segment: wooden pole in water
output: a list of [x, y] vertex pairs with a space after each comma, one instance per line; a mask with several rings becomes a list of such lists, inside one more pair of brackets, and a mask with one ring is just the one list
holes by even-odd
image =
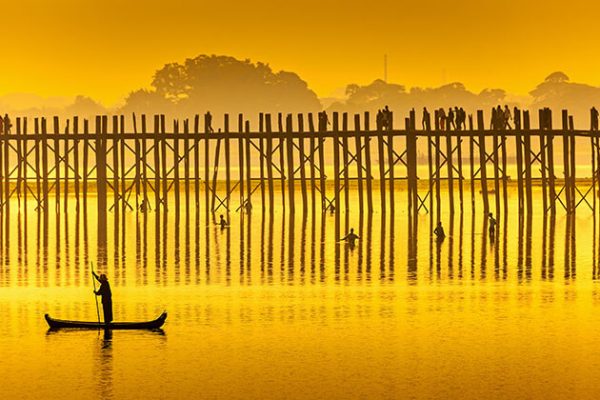
[[204, 117], [204, 180], [205, 202], [205, 222], [208, 226], [210, 204], [209, 201], [210, 190], [209, 175], [210, 167], [209, 169], [210, 155], [209, 151], [210, 149], [209, 133], [210, 127], [209, 125], [211, 116], [210, 118], [208, 111]]
[[381, 210], [382, 213], [385, 213], [386, 209], [385, 190], [385, 167], [384, 144], [384, 140], [383, 133], [381, 124], [378, 124], [377, 128], [378, 150], [379, 177], [380, 192]]
[[259, 165], [260, 181], [261, 201], [261, 205], [263, 212], [266, 208], [265, 186], [264, 182], [265, 178], [265, 157], [264, 153], [265, 149], [264, 127], [265, 123], [264, 118], [264, 114], [260, 112], [259, 117], [259, 134], [260, 136], [258, 140], [259, 142], [259, 154], [260, 152], [259, 161]]
[[389, 112], [388, 116], [388, 120], [386, 128], [387, 132], [387, 141], [388, 145], [387, 150], [387, 154], [389, 174], [389, 195], [390, 209], [393, 215], [395, 206], [394, 196], [395, 175], [394, 170], [394, 147], [393, 124], [393, 113]]
[[266, 114], [265, 118], [266, 136], [266, 158], [267, 178], [269, 198], [269, 208], [270, 212], [274, 212], [274, 187], [273, 180], [274, 182], [273, 169], [273, 134], [272, 127], [271, 114]]
[[[298, 114], [298, 130], [299, 134], [298, 143], [300, 163], [300, 173], [301, 187], [303, 208], [303, 212], [306, 212], [308, 206], [306, 174], [305, 165], [305, 161], [304, 134], [304, 122], [302, 114]], [[262, 173], [261, 178], [262, 180]]]
[[200, 153], [199, 149], [200, 145], [200, 117], [197, 113], [194, 117], [194, 139], [193, 143], [194, 149], [194, 181], [195, 203], [196, 212], [197, 214], [199, 209], [200, 195]]
[[326, 131], [327, 127], [326, 123], [322, 123], [321, 119], [319, 119], [318, 130], [318, 145], [319, 167], [319, 183], [321, 196], [322, 210], [324, 213], [326, 210], [328, 205], [326, 203], [326, 191], [325, 180], [326, 178], [325, 173], [324, 150], [325, 145], [324, 132]]
[[143, 177], [142, 183], [142, 187], [144, 207], [148, 211], [149, 207], [147, 192], [148, 181], [147, 170], [147, 138], [146, 133], [147, 135], [146, 115], [142, 113], [141, 118], [141, 130], [143, 138], [141, 141], [141, 150], [142, 158], [141, 173]]
[[184, 134], [185, 138], [183, 142], [184, 146], [184, 188], [185, 192], [186, 212], [189, 216], [190, 200], [190, 160], [191, 156], [190, 152], [189, 137], [190, 130], [189, 129], [189, 120], [185, 118], [184, 123]]
[[282, 113], [278, 113], [278, 120], [279, 148], [279, 156], [280, 176], [280, 180], [282, 195], [282, 199], [283, 207], [285, 208], [285, 158], [284, 154], [285, 154], [284, 146], [285, 148], [285, 140], [284, 142], [285, 133], [283, 127], [283, 117]]
[[[523, 154], [522, 131], [520, 126], [516, 133], [515, 138], [516, 153], [517, 163], [517, 174], [518, 196], [518, 203], [519, 213], [523, 212], [524, 204], [524, 199], [523, 176]], [[521, 121], [521, 110], [517, 110], [515, 113], [515, 117], [516, 119], [518, 114], [518, 120]]]
[[525, 177], [526, 181], [525, 183], [526, 199], [527, 203], [526, 203], [528, 215], [532, 212], [532, 191], [531, 150], [531, 141], [530, 122], [530, 118], [529, 111], [527, 110], [523, 112], [524, 139], [524, 155]]
[[173, 182], [175, 202], [175, 208], [177, 214], [180, 208], [180, 171], [179, 173], [180, 165], [179, 144], [180, 138], [179, 121], [174, 119], [173, 124], [173, 132], [174, 136], [172, 154], [173, 152]]
[[[39, 118], [34, 118], [35, 155], [34, 153], [35, 162], [36, 187], [37, 207], [38, 211], [42, 206], [41, 192], [40, 173], [40, 147], [41, 143], [40, 134], [40, 122]], [[2, 201], [2, 191], [0, 187], [0, 204]], [[2, 178], [2, 168], [0, 167], [0, 178]], [[0, 165], [1, 167], [2, 162], [0, 157]]]
[[126, 176], [126, 161], [125, 156], [126, 152], [125, 147], [126, 147], [125, 138], [125, 119], [124, 115], [120, 115], [120, 127], [119, 131], [120, 145], [120, 165], [121, 187], [120, 191], [121, 195], [121, 208], [123, 213], [125, 213], [127, 203], [126, 198], [127, 185]]
[[[24, 140], [16, 142], [17, 158], [17, 174], [16, 191], [18, 202], [19, 209], [21, 204], [21, 190], [23, 167], [23, 162], [22, 147], [21, 145]], [[21, 119], [17, 117], [16, 122], [16, 132], [19, 137], [22, 131], [21, 130]]]
[[162, 189], [161, 204], [162, 202], [164, 212], [168, 211], [167, 202], [168, 188], [167, 159], [167, 151], [166, 128], [166, 120], [165, 115], [161, 115], [160, 118], [161, 158], [161, 169], [162, 185]]
[[[25, 221], [25, 225], [27, 225], [27, 204], [29, 187], [28, 180], [28, 174], [29, 164], [28, 160], [29, 152], [29, 140], [23, 140], [22, 147], [23, 148], [22, 153], [24, 158], [23, 161], [23, 185], [24, 209], [25, 213], [24, 215]], [[23, 117], [23, 133], [27, 138], [28, 132], [28, 121], [27, 117]]]
[[362, 216], [364, 211], [363, 196], [363, 176], [362, 153], [362, 147], [360, 131], [360, 115], [355, 113], [354, 118], [355, 144], [356, 159], [357, 171], [357, 180], [359, 203], [359, 212]]
[[494, 181], [495, 201], [495, 205], [496, 217], [500, 216], [500, 181], [499, 170], [500, 166], [499, 159], [499, 153], [498, 149], [499, 145], [499, 134], [493, 133], [493, 153], [494, 175]]
[[483, 198], [484, 214], [487, 215], [489, 211], [489, 204], [487, 184], [486, 157], [484, 124], [483, 111], [478, 109], [477, 114], [477, 118], [479, 142], [480, 173], [481, 186], [482, 196]]
[[107, 217], [107, 164], [106, 159], [107, 147], [106, 140], [107, 142], [108, 120], [107, 116], [96, 116], [96, 137], [95, 141], [96, 165], [97, 208], [98, 220], [98, 244], [102, 247], [106, 245], [107, 239], [106, 235]]
[[60, 131], [59, 124], [59, 120], [57, 116], [54, 116], [53, 119], [54, 143], [54, 150], [53, 148], [54, 156], [55, 184], [55, 191], [56, 195], [55, 202], [55, 212], [59, 212], [60, 200], [60, 146], [59, 135]]
[[286, 144], [288, 179], [288, 188], [289, 208], [292, 213], [295, 211], [294, 186], [294, 175], [293, 144], [293, 136], [292, 117], [291, 113], [286, 116]]
[[339, 213], [340, 207], [340, 201], [339, 197], [340, 193], [340, 174], [339, 145], [339, 115], [336, 111], [333, 114], [333, 123], [332, 127], [333, 135], [333, 145], [334, 167], [334, 193], [335, 209], [337, 213]]
[[73, 119], [73, 132], [74, 136], [73, 153], [74, 175], [74, 189], [76, 200], [76, 210], [79, 210], [80, 198], [80, 179], [79, 156], [79, 149], [80, 145], [79, 134], [79, 120], [76, 115]]
[[[42, 181], [43, 203], [43, 208], [45, 213], [49, 213], [49, 204], [48, 169], [48, 150], [47, 137], [48, 139], [47, 130], [47, 123], [45, 118], [42, 118], [41, 123], [42, 136], [40, 142], [42, 146]], [[100, 134], [99, 128], [100, 130], [99, 124], [97, 128], [97, 133]], [[5, 163], [7, 161], [5, 158]], [[6, 198], [8, 199], [8, 195]]]
[[244, 141], [243, 137], [244, 127], [243, 115], [239, 113], [238, 118], [238, 163], [239, 177], [239, 181], [240, 191], [239, 189], [240, 197], [240, 206], [243, 207], [244, 203], [244, 194], [245, 196], [244, 187], [245, 187], [244, 180], [244, 156], [245, 152], [244, 145]]
[[503, 202], [505, 214], [509, 213], [508, 212], [508, 191], [507, 187], [508, 181], [507, 183], [508, 178], [507, 171], [507, 159], [506, 140], [507, 142], [506, 134], [502, 131], [501, 138], [501, 145], [500, 143], [501, 149], [502, 180], [503, 190]]
[[570, 166], [570, 171], [569, 175], [570, 179], [571, 201], [571, 205], [572, 213], [575, 214], [576, 212], [576, 167], [575, 144], [575, 137], [573, 116], [569, 116], [569, 134]]
[[115, 216], [119, 216], [119, 209], [118, 205], [119, 199], [119, 156], [118, 158], [119, 150], [119, 142], [118, 138], [119, 134], [118, 121], [118, 116], [114, 115], [112, 118], [112, 133], [111, 137], [112, 143], [112, 170], [113, 174], [112, 185], [114, 202], [113, 205]]
[[229, 135], [230, 131], [229, 126], [229, 114], [224, 114], [224, 129], [225, 137], [224, 141], [225, 149], [225, 162], [226, 184], [226, 207], [228, 211], [230, 208], [230, 200], [231, 186], [230, 153], [230, 140]]
[[469, 128], [470, 132], [469, 139], [469, 154], [470, 178], [471, 200], [472, 211], [474, 214], [475, 208], [475, 167], [474, 163], [475, 153], [474, 149], [475, 139], [473, 131], [473, 119], [472, 115], [469, 115]]
[[436, 109], [435, 128], [435, 186], [436, 208], [436, 215], [439, 222], [441, 218], [441, 176], [440, 153], [441, 149], [440, 126], [440, 117], [438, 112]]
[[[88, 178], [89, 172], [88, 173], [89, 153], [89, 143], [88, 139], [90, 134], [89, 129], [89, 120], [84, 119], [84, 124], [83, 129], [84, 135], [86, 139], [83, 143], [83, 158], [82, 163], [83, 177], [83, 185], [82, 192], [84, 207], [87, 211]], [[36, 154], [36, 164], [39, 160], [39, 155]], [[38, 183], [39, 188], [39, 172], [35, 175], [37, 175]], [[39, 171], [39, 167], [36, 167], [36, 170]], [[38, 199], [39, 197], [39, 189], [38, 191]]]
[[217, 136], [217, 140], [215, 150], [215, 154], [213, 166], [212, 189], [211, 204], [210, 208], [213, 213], [215, 212], [215, 204], [216, 206], [218, 172], [220, 160], [220, 156], [221, 138]]
[[160, 115], [154, 115], [154, 129], [153, 136], [154, 142], [153, 146], [154, 164], [154, 182], [155, 204], [155, 212], [160, 212], [160, 170], [160, 145], [159, 141], [160, 119]]
[[308, 114], [309, 131], [310, 139], [309, 138], [310, 151], [310, 155], [309, 159], [310, 165], [311, 196], [311, 207], [314, 213], [316, 209], [316, 170], [315, 166], [316, 136], [314, 122], [312, 113]]
[[63, 149], [64, 149], [63, 163], [64, 173], [64, 189], [63, 193], [64, 199], [63, 209], [66, 214], [68, 210], [69, 176], [69, 169], [71, 166], [69, 162], [69, 142], [70, 144], [69, 135], [70, 128], [69, 123], [69, 119], [67, 119], [65, 131], [65, 137]]
[[463, 211], [464, 189], [463, 191], [464, 178], [463, 174], [462, 155], [462, 144], [461, 129], [457, 133], [457, 153], [458, 173], [459, 195], [460, 209], [461, 213]]
[[[539, 139], [540, 153], [541, 175], [542, 196], [543, 204], [543, 208], [544, 214], [547, 210], [548, 206], [547, 173], [546, 175], [547, 170], [546, 149], [544, 132], [540, 125]], [[542, 111], [543, 110], [539, 110], [539, 117], [541, 122], [543, 120]]]
[[449, 206], [450, 214], [454, 214], [454, 195], [453, 190], [454, 186], [453, 169], [453, 156], [452, 131], [450, 130], [450, 126], [448, 126], [448, 131], [446, 137], [446, 152], [447, 180], [448, 188]]
[[369, 112], [364, 112], [364, 128], [365, 136], [364, 140], [366, 172], [367, 177], [366, 178], [367, 204], [367, 209], [369, 213], [373, 213], [372, 184], [372, 170], [371, 155], [370, 142], [371, 138], [370, 127], [370, 117]]
[[548, 130], [546, 138], [547, 156], [549, 193], [550, 201], [549, 207], [552, 215], [556, 212], [556, 189], [555, 182], [554, 159], [554, 155], [553, 142], [554, 138], [552, 124], [553, 123], [552, 118], [551, 110], [547, 108], [546, 113], [546, 117], [548, 126]]
[[350, 208], [349, 201], [349, 165], [348, 142], [348, 115], [345, 111], [342, 115], [342, 152], [343, 168], [344, 190], [344, 198], [345, 212], [348, 213]]
[[570, 141], [568, 135], [568, 110], [562, 110], [562, 125], [563, 147], [564, 174], [564, 182], [566, 198], [567, 213], [569, 214], [572, 212], [571, 205], [570, 177], [570, 163], [569, 156], [570, 152], [569, 149]]
[[246, 168], [245, 168], [247, 184], [246, 187], [247, 193], [247, 197], [246, 201], [247, 201], [250, 210], [252, 206], [251, 200], [252, 190], [251, 164], [250, 151], [250, 122], [246, 119], [245, 124], [245, 157]]

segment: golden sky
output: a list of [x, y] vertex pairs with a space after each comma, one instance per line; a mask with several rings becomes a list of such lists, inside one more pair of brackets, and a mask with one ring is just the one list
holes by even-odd
[[347, 1], [315, 0], [296, 1], [266, 0], [242, 2], [191, 0], [2, 0], [0, 31], [3, 53], [0, 64], [0, 94], [24, 92], [46, 96], [87, 94], [111, 106], [133, 89], [147, 87], [155, 70], [165, 64], [201, 54], [220, 54], [267, 62], [276, 70], [296, 71], [322, 97], [349, 83], [365, 84], [383, 76], [383, 55], [387, 53], [389, 61], [389, 80], [411, 86], [433, 86], [455, 81], [463, 82], [472, 90], [498, 86], [519, 94], [526, 93], [551, 72], [562, 69], [575, 81], [600, 85], [600, 2], [579, 0], [520, 0], [413, 0]]

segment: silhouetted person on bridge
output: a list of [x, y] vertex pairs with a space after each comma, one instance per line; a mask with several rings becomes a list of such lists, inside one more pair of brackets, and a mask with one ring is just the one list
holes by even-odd
[[515, 129], [520, 129], [521, 127], [520, 111], [516, 105], [513, 110], [513, 114], [514, 120]]
[[426, 131], [430, 131], [431, 129], [431, 116], [429, 112], [426, 107], [423, 107], [422, 125], [422, 129]]
[[433, 232], [436, 236], [437, 240], [440, 241], [444, 239], [445, 238], [445, 234], [441, 221], [439, 221], [436, 227]]
[[465, 111], [461, 106], [458, 111], [458, 115], [460, 116], [458, 127], [459, 125], [459, 129], [466, 130], [466, 122], [467, 116]]
[[212, 126], [212, 114], [209, 112], [207, 112], [205, 116], [205, 120], [207, 132], [214, 133], [214, 130]]
[[391, 130], [392, 128], [392, 114], [390, 110], [389, 109], [388, 105], [386, 105], [383, 110], [383, 125], [385, 130]]
[[452, 108], [451, 107], [448, 110], [446, 126], [447, 124], [447, 130], [456, 129], [455, 120], [455, 114]]
[[512, 129], [510, 122], [512, 120], [512, 116], [509, 108], [508, 105], [505, 105], [504, 112], [503, 111], [504, 123], [504, 129]]
[[11, 133], [12, 124], [8, 115], [9, 114], [5, 114], [3, 118], [4, 133], [8, 133], [7, 134]]
[[594, 107], [592, 107], [590, 111], [591, 117], [591, 131], [598, 131], [598, 126], [599, 114], [598, 110]]
[[326, 131], [327, 131], [327, 126], [330, 124], [327, 113], [324, 111], [318, 113], [318, 117], [319, 123], [318, 122], [319, 127], [319, 131], [323, 132]]
[[346, 241], [351, 247], [354, 247], [357, 239], [360, 239], [359, 236], [354, 233], [354, 229], [352, 228], [351, 227], [350, 233], [340, 240]]
[[105, 274], [101, 274], [98, 276], [93, 270], [92, 273], [95, 278], [100, 284], [99, 290], [93, 292], [98, 296], [102, 296], [102, 304], [103, 308], [104, 320], [105, 324], [108, 325], [112, 322], [113, 318], [112, 307], [112, 296], [109, 282]]
[[446, 114], [444, 109], [442, 108], [440, 108], [438, 112], [439, 122], [440, 130], [443, 131], [446, 129]]

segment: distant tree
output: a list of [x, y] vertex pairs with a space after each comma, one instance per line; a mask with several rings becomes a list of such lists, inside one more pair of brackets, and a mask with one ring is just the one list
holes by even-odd
[[89, 97], [81, 95], [77, 95], [72, 105], [65, 106], [65, 113], [69, 115], [85, 116], [100, 115], [106, 113], [106, 108], [99, 103]]
[[151, 84], [153, 90], [133, 92], [126, 100], [126, 109], [143, 105], [153, 108], [171, 107], [178, 114], [200, 113], [209, 110], [214, 114], [225, 113], [246, 113], [253, 117], [260, 112], [301, 112], [317, 111], [321, 109], [321, 105], [315, 93], [309, 89], [307, 83], [294, 73], [285, 71], [273, 72], [267, 63], [253, 63], [249, 60], [238, 60], [232, 57], [211, 55], [201, 55], [195, 58], [188, 59], [182, 64], [174, 63], [168, 64], [156, 72]]
[[570, 80], [568, 76], [564, 73], [559, 71], [553, 73], [549, 75], [545, 78], [545, 82], [551, 82], [556, 83], [567, 82]]
[[121, 110], [121, 112], [132, 113], [138, 113], [140, 114], [145, 113], [149, 114], [172, 113], [176, 103], [155, 91], [141, 89], [130, 93], [125, 100], [125, 105]]

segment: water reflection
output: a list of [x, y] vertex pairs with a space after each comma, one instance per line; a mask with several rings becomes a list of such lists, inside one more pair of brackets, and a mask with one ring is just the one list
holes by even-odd
[[[178, 285], [303, 285], [333, 282], [342, 284], [406, 282], [415, 286], [418, 282], [487, 281], [514, 281], [523, 285], [534, 280], [554, 282], [556, 249], [564, 249], [564, 282], [573, 282], [581, 272], [584, 278], [598, 279], [600, 254], [595, 213], [590, 216], [517, 213], [500, 217], [495, 236], [488, 235], [488, 219], [478, 212], [439, 215], [447, 231], [446, 240], [436, 241], [432, 232], [438, 217], [398, 213], [378, 213], [356, 216], [351, 213], [278, 213], [271, 211], [248, 213], [238, 212], [227, 217], [231, 225], [221, 230], [214, 215], [207, 220], [193, 207], [176, 212], [153, 211], [137, 212], [119, 207], [113, 209], [114, 217], [109, 219], [108, 233], [113, 239], [104, 245], [91, 246], [103, 233], [97, 227], [92, 198], [70, 213], [48, 213], [39, 209], [30, 211], [30, 216], [15, 207], [1, 213], [3, 228], [0, 237], [0, 285], [71, 286], [88, 285], [87, 279], [92, 261], [109, 273], [115, 286]], [[340, 239], [353, 227], [360, 238], [353, 247]], [[577, 271], [586, 261], [592, 268]]]

